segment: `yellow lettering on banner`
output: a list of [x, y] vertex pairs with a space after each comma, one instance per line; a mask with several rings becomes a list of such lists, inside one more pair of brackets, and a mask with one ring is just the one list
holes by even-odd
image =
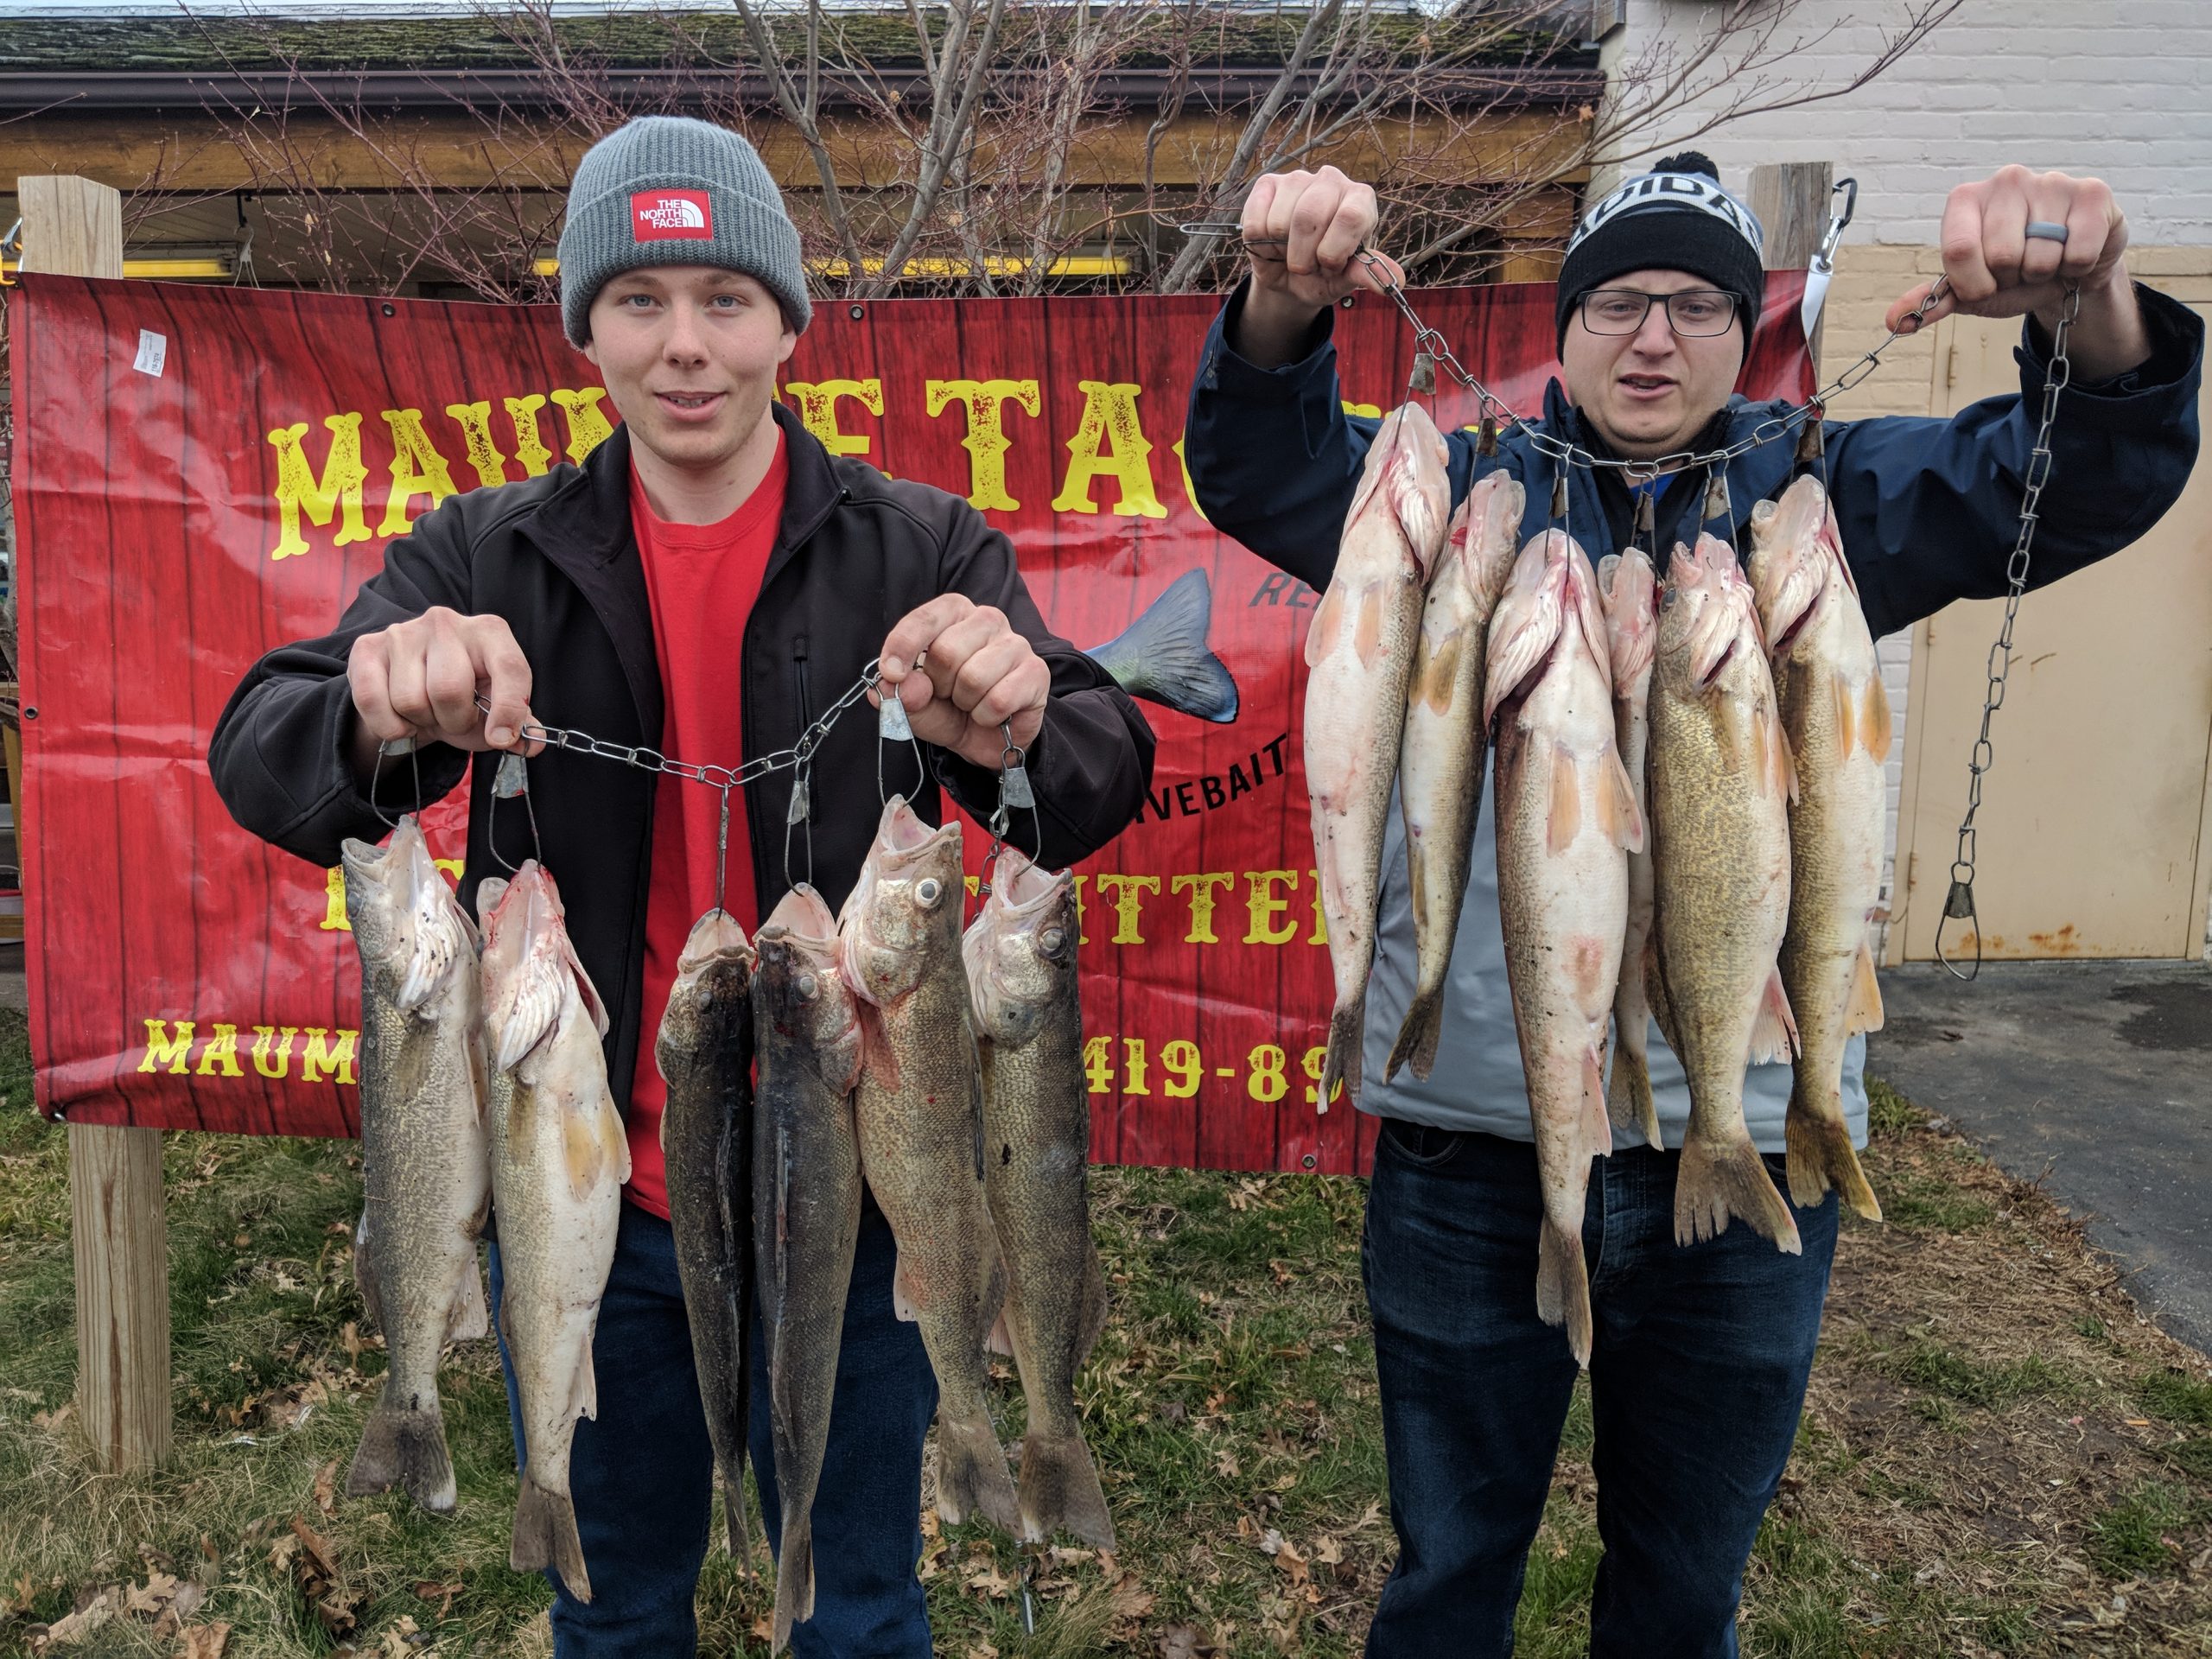
[[1173, 893], [1190, 893], [1190, 928], [1185, 942], [1193, 944], [1217, 944], [1212, 924], [1216, 903], [1215, 887], [1230, 886], [1235, 879], [1234, 872], [1205, 872], [1175, 875], [1170, 883]]
[[276, 1046], [273, 1065], [270, 1057], [271, 1044], [277, 1035], [276, 1028], [257, 1025], [254, 1029], [257, 1036], [251, 1050], [251, 1061], [257, 1073], [266, 1078], [280, 1080], [287, 1076], [291, 1051], [298, 1028], [287, 1026], [283, 1027], [281, 1044]]
[[1012, 442], [1002, 429], [1003, 405], [1010, 399], [1035, 418], [1041, 411], [1039, 384], [1036, 379], [931, 380], [925, 382], [925, 412], [934, 419], [956, 403], [966, 410], [966, 434], [961, 441], [970, 458], [971, 486], [967, 498], [976, 508], [1011, 512], [1018, 510], [1020, 504], [1007, 493], [1005, 458]]
[[612, 434], [613, 428], [598, 407], [605, 394], [604, 388], [594, 386], [578, 389], [557, 389], [550, 391], [551, 401], [563, 411], [569, 432], [566, 453], [569, 461], [580, 465], [598, 445]]
[[1087, 934], [1084, 930], [1084, 923], [1085, 916], [1084, 903], [1084, 886], [1089, 878], [1085, 873], [1076, 873], [1073, 880], [1078, 913], [1078, 945], [1090, 944]]
[[1162, 885], [1159, 875], [1100, 872], [1094, 877], [1101, 893], [1114, 893], [1118, 919], [1111, 942], [1118, 945], [1145, 944], [1140, 931], [1141, 893], [1158, 893]]
[[302, 1080], [309, 1084], [324, 1081], [335, 1072], [337, 1081], [349, 1085], [355, 1082], [354, 1065], [358, 1033], [354, 1030], [340, 1028], [334, 1046], [327, 1040], [331, 1033], [322, 1027], [307, 1027], [307, 1040], [302, 1058]]
[[428, 495], [432, 509], [455, 492], [446, 461], [425, 433], [420, 410], [401, 409], [383, 410], [383, 417], [392, 435], [395, 454], [390, 467], [392, 483], [386, 510], [377, 532], [382, 538], [405, 533], [410, 526], [410, 504], [416, 495]]
[[1275, 889], [1282, 882], [1296, 887], [1299, 872], [1287, 869], [1248, 872], [1246, 875], [1250, 922], [1244, 943], [1284, 945], [1296, 938], [1296, 924], [1276, 921], [1289, 908], [1289, 899], [1277, 895]]
[[1185, 438], [1179, 438], [1173, 448], [1178, 461], [1187, 501], [1192, 511], [1204, 522], [1210, 523], [1198, 499], [1185, 455]]
[[280, 535], [269, 556], [276, 560], [306, 553], [310, 550], [302, 533], [302, 515], [320, 529], [339, 516], [340, 524], [332, 543], [340, 547], [371, 538], [363, 515], [365, 469], [362, 461], [359, 412], [349, 412], [327, 416], [323, 423], [333, 441], [319, 479], [306, 456], [302, 442], [308, 429], [304, 423], [269, 431], [266, 441], [276, 450], [277, 480], [275, 495], [280, 512]]
[[1349, 400], [1341, 400], [1344, 411], [1348, 416], [1380, 419], [1383, 412], [1380, 405], [1358, 403]]
[[543, 442], [538, 426], [537, 411], [544, 407], [547, 400], [543, 396], [533, 393], [521, 397], [510, 397], [504, 399], [504, 406], [514, 431], [516, 441], [516, 460], [523, 466], [526, 478], [543, 476], [552, 456]]
[[473, 404], [448, 405], [444, 411], [461, 429], [467, 451], [467, 460], [482, 486], [491, 487], [505, 481], [505, 459], [497, 448], [490, 429], [490, 403], [484, 401]]
[[[1094, 479], [1109, 476], [1119, 484], [1119, 495], [1112, 512], [1118, 516], [1165, 518], [1167, 511], [1158, 501], [1148, 459], [1152, 446], [1142, 432], [1135, 403], [1142, 389], [1136, 384], [1082, 380], [1077, 384], [1087, 397], [1077, 432], [1067, 443], [1071, 459], [1064, 486], [1051, 505], [1054, 512], [1097, 512], [1090, 493]], [[1110, 435], [1113, 453], [1104, 454], [1102, 448]]]
[[1311, 944], [1325, 945], [1328, 942], [1325, 913], [1321, 899], [1321, 887], [1317, 871], [1310, 870], [1306, 873], [1313, 878], [1311, 902], [1313, 931], [1306, 942]]
[[185, 1074], [194, 1032], [194, 1023], [190, 1020], [178, 1020], [172, 1034], [168, 1020], [149, 1018], [143, 1020], [147, 1036], [147, 1052], [137, 1070], [142, 1073], [151, 1073], [165, 1068], [175, 1076]]
[[[347, 910], [346, 888], [343, 867], [338, 866], [327, 870], [325, 889], [326, 908], [323, 918], [318, 925], [318, 931], [351, 931]], [[457, 885], [465, 874], [465, 861], [461, 859], [434, 859], [433, 864]]]
[[238, 1062], [236, 1050], [237, 1028], [234, 1024], [217, 1023], [214, 1027], [214, 1034], [205, 1046], [195, 1070], [195, 1075], [205, 1077], [218, 1075], [232, 1077], [243, 1077], [243, 1071]]
[[842, 433], [837, 425], [836, 404], [841, 397], [854, 397], [869, 412], [880, 417], [885, 413], [881, 379], [874, 378], [863, 379], [832, 378], [816, 383], [788, 382], [785, 392], [798, 400], [800, 421], [832, 455], [864, 456], [870, 453], [872, 440], [865, 435]]

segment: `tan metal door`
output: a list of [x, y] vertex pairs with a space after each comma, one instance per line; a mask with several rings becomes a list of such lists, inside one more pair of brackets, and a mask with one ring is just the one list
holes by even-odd
[[[2141, 543], [2026, 599], [2018, 617], [2006, 698], [1992, 729], [1997, 763], [1984, 782], [1976, 899], [1989, 957], [2196, 957], [2203, 949], [2212, 849], [2212, 466], [2200, 462], [2182, 499]], [[1915, 644], [1897, 860], [1905, 875], [1902, 938], [1906, 959], [1931, 959], [1966, 794], [1967, 763], [1980, 721], [1987, 656], [2002, 620], [1999, 601], [1957, 603], [1922, 624]], [[2018, 385], [2012, 352], [2018, 325], [1956, 318], [1936, 347], [1936, 403], [1944, 414]], [[1954, 924], [1943, 944], [1972, 950], [1972, 933]], [[2204, 312], [2202, 282], [2181, 286]]]

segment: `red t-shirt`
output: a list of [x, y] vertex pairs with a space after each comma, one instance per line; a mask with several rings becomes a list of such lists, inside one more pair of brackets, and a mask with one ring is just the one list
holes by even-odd
[[[779, 434], [777, 452], [764, 479], [738, 511], [714, 525], [674, 524], [655, 516], [633, 470], [630, 505], [649, 594], [665, 710], [660, 752], [687, 762], [736, 767], [743, 759], [739, 673], [744, 626], [760, 588], [781, 518], [788, 462]], [[659, 1133], [667, 1090], [655, 1061], [655, 1041], [683, 945], [696, 921], [714, 905], [720, 795], [702, 785], [663, 775], [656, 796], [639, 1047], [627, 1128], [632, 1166], [627, 1198], [663, 1218], [669, 1214]], [[751, 935], [759, 922], [743, 792], [732, 791], [723, 906]]]

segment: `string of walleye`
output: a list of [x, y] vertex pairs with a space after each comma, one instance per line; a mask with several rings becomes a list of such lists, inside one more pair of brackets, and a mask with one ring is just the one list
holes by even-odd
[[[700, 918], [685, 944], [655, 1048], [668, 1092], [662, 1127], [670, 1213], [705, 1413], [735, 1553], [747, 1553], [740, 1480], [747, 1452], [753, 1332], [764, 1343], [783, 1522], [773, 1624], [776, 1651], [814, 1609], [811, 1507], [823, 1465], [865, 1180], [897, 1239], [896, 1313], [918, 1325], [938, 1384], [937, 1509], [950, 1523], [979, 1515], [1035, 1542], [1063, 1526], [1088, 1545], [1111, 1548], [1115, 1532], [1074, 1399], [1074, 1380], [1103, 1322], [1107, 1299], [1087, 1213], [1088, 1095], [1083, 1074], [1074, 884], [1005, 847], [979, 916], [965, 931], [960, 824], [932, 830], [894, 795], [841, 916], [804, 884], [786, 893], [753, 939], [720, 908]], [[352, 1495], [403, 1488], [429, 1510], [451, 1510], [457, 1498], [436, 1384], [442, 1344], [488, 1331], [476, 1243], [495, 1216], [504, 1276], [499, 1324], [518, 1389], [524, 1446], [510, 1554], [517, 1571], [554, 1567], [580, 1600], [593, 1596], [567, 1477], [575, 1421], [600, 1410], [590, 1353], [631, 1160], [601, 1046], [608, 1017], [569, 940], [555, 880], [536, 861], [480, 888], [480, 932], [434, 865], [411, 816], [382, 847], [345, 843], [347, 908], [361, 962], [365, 1202], [355, 1258], [364, 1301], [385, 1338], [390, 1369], [347, 1478]], [[1014, 1357], [1028, 1406], [1016, 1481], [986, 1405], [986, 1344]]]
[[1592, 1158], [1610, 1153], [1616, 1123], [1661, 1143], [1645, 1057], [1653, 1018], [1685, 1068], [1692, 1105], [1675, 1183], [1676, 1242], [1704, 1241], [1739, 1218], [1787, 1253], [1801, 1249], [1795, 1220], [1748, 1136], [1741, 1097], [1748, 1065], [1787, 1059], [1795, 1066], [1785, 1129], [1789, 1194], [1808, 1205], [1834, 1187], [1859, 1215], [1880, 1217], [1852, 1146], [1840, 1098], [1846, 1040], [1883, 1018], [1866, 930], [1879, 893], [1891, 715], [1870, 635], [1821, 481], [1808, 472], [1752, 511], [1748, 578], [1730, 544], [1709, 534], [1674, 550], [1663, 580], [1640, 548], [1591, 563], [1564, 530], [1548, 529], [1516, 550], [1524, 487], [1494, 471], [1452, 512], [1445, 442], [1424, 410], [1410, 403], [1387, 416], [1366, 456], [1332, 576], [1307, 637], [1304, 753], [1336, 998], [1319, 1096], [1359, 1090], [1365, 992], [1373, 957], [1382, 851], [1394, 778], [1402, 798], [1416, 938], [1415, 989], [1388, 1064], [1427, 1078], [1435, 1055], [1487, 753], [1494, 761], [1497, 880], [1506, 961], [1543, 1191], [1536, 1305], [1587, 1366], [1592, 1317], [1580, 1233]]

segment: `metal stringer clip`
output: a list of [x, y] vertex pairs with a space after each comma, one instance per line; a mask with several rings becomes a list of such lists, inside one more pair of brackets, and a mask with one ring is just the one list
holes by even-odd
[[497, 828], [499, 802], [519, 798], [524, 803], [532, 848], [531, 855], [543, 864], [543, 849], [529, 788], [527, 761], [521, 753], [511, 751], [502, 753], [494, 777], [486, 822], [486, 843], [493, 859], [512, 875], [518, 873], [518, 868], [512, 863], [499, 852]]

